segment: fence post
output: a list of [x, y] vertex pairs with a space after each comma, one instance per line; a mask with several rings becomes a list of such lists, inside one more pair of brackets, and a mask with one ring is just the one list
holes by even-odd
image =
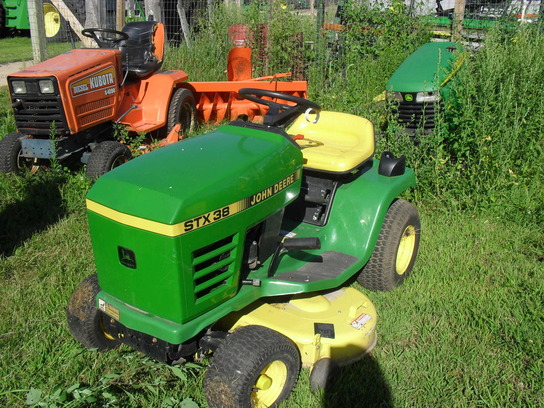
[[46, 36], [45, 32], [44, 19], [42, 0], [27, 0], [29, 22], [31, 34], [31, 41], [33, 53], [33, 62], [38, 63], [47, 59], [48, 58], [47, 51]]
[[452, 33], [452, 38], [455, 42], [461, 40], [461, 33], [463, 26], [464, 15], [465, 7], [465, 0], [456, 0], [454, 12], [453, 28]]
[[125, 4], [124, 0], [117, 0], [116, 7], [116, 30], [121, 31], [123, 28], [125, 24]]

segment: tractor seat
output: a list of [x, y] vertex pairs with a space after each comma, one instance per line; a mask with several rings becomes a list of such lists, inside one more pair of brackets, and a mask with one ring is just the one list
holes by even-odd
[[321, 111], [317, 123], [308, 122], [304, 115], [300, 115], [286, 130], [288, 134], [294, 138], [302, 150], [305, 168], [337, 174], [348, 173], [373, 156], [375, 147], [373, 124], [368, 120], [358, 116], [339, 112]]
[[122, 31], [127, 34], [129, 38], [120, 42], [118, 46], [121, 52], [123, 68], [129, 79], [136, 79], [145, 77], [159, 70], [162, 65], [164, 53], [164, 25], [153, 21], [139, 21], [135, 22], [130, 22], [125, 25]]

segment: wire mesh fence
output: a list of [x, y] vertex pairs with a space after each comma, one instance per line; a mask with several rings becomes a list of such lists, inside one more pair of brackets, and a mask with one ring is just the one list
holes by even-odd
[[[47, 43], [65, 43], [75, 47], [83, 46], [88, 47], [97, 46], [90, 40], [81, 35], [81, 31], [86, 27], [121, 30], [127, 22], [153, 19], [165, 24], [167, 41], [170, 45], [191, 44], [191, 40], [202, 27], [211, 23], [216, 16], [219, 9], [229, 8], [243, 10], [252, 8], [262, 15], [259, 18], [261, 27], [252, 27], [253, 35], [247, 36], [248, 45], [263, 49], [262, 44], [271, 40], [264, 26], [277, 17], [273, 14], [274, 6], [298, 15], [303, 15], [314, 24], [317, 33], [323, 29], [341, 31], [345, 22], [342, 17], [343, 10], [353, 4], [364, 5], [372, 9], [389, 10], [393, 9], [411, 16], [417, 15], [431, 17], [430, 24], [447, 36], [451, 35], [455, 3], [460, 0], [160, 0], [44, 0], [36, 3], [43, 9], [43, 19], [37, 23], [42, 24]], [[538, 16], [542, 8], [542, 0], [466, 0], [464, 12], [464, 33], [467, 38], [488, 28], [496, 21], [507, 19], [532, 21]], [[1, 32], [20, 29], [28, 29], [27, 2], [18, 0], [0, 0], [4, 23], [0, 28]], [[315, 39], [298, 37], [294, 43], [307, 45]], [[222, 35], [231, 36], [230, 29]], [[244, 23], [233, 21], [234, 26]], [[286, 27], [286, 31], [292, 31], [290, 27]]]

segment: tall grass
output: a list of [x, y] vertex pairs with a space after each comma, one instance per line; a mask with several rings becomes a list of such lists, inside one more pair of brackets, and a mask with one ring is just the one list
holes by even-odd
[[438, 125], [434, 133], [418, 136], [420, 144], [413, 144], [413, 138], [393, 127], [378, 136], [378, 146], [406, 154], [409, 165], [415, 169], [418, 176], [418, 184], [414, 196], [420, 201], [433, 205], [446, 206], [456, 210], [477, 213], [489, 211], [498, 216], [505, 217], [520, 223], [544, 223], [544, 194], [543, 183], [544, 139], [542, 129], [544, 122], [544, 90], [540, 84], [544, 75], [544, 54], [538, 50], [544, 49], [544, 37], [536, 26], [523, 26], [518, 29], [506, 31], [498, 29], [491, 30], [480, 48], [476, 51], [467, 50], [467, 59], [454, 81], [452, 92], [455, 98], [450, 100], [437, 119]]

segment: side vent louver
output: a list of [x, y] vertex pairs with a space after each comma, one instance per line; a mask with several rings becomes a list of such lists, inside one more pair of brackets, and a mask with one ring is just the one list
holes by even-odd
[[228, 237], [206, 246], [193, 252], [193, 264], [192, 262], [194, 289], [195, 297], [197, 301], [223, 286], [227, 287], [229, 279], [233, 276], [233, 263], [236, 257], [235, 252], [236, 244], [234, 234]]

